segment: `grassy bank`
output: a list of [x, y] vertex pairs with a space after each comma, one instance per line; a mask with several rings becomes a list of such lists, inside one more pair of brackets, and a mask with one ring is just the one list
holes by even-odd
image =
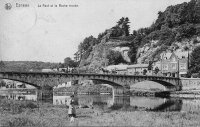
[[[70, 123], [67, 114], [67, 110], [66, 106], [54, 106], [50, 104], [43, 104], [43, 105], [35, 103], [29, 102], [31, 103], [24, 102], [20, 103], [12, 101], [5, 100], [1, 100], [0, 117], [0, 126], [13, 127], [50, 127], [81, 126], [132, 126], [171, 126], [200, 126], [200, 112], [157, 112], [135, 111], [111, 111], [113, 112], [107, 111], [101, 111], [96, 109], [84, 108], [77, 108], [77, 117], [74, 123]], [[17, 105], [14, 110], [12, 109], [13, 105]]]

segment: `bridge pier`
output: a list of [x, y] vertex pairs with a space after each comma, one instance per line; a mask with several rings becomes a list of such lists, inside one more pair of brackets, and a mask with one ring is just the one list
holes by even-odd
[[53, 101], [53, 88], [51, 87], [43, 87], [37, 91], [37, 100], [39, 101], [44, 100], [49, 101]]
[[117, 86], [113, 86], [113, 91], [112, 92], [113, 96], [119, 96], [128, 95], [130, 90], [130, 87], [126, 88], [128, 87]]

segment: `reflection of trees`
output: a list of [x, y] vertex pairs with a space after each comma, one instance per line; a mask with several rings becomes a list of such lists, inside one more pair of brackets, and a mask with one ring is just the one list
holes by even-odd
[[129, 106], [130, 108], [130, 97], [114, 97], [114, 102], [112, 106], [110, 107], [109, 108], [113, 110], [117, 110], [122, 109], [123, 110], [128, 108]]
[[154, 109], [151, 110], [154, 111], [180, 111], [182, 107], [182, 100], [172, 99], [168, 99], [166, 102], [161, 105], [159, 105], [159, 106], [154, 108]]

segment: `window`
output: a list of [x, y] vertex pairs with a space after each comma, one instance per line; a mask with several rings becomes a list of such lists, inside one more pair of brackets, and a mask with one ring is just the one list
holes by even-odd
[[176, 69], [176, 64], [172, 63], [174, 64], [171, 64], [172, 69]]
[[186, 63], [180, 63], [180, 69], [187, 69], [187, 67]]
[[168, 70], [168, 65], [167, 64], [163, 64], [162, 68], [163, 66], [163, 70]]
[[175, 56], [174, 58], [173, 56], [172, 61], [176, 61]]

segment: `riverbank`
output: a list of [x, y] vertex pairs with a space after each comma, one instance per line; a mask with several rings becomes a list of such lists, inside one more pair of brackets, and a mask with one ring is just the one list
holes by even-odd
[[185, 90], [181, 91], [178, 91], [170, 92], [170, 97], [175, 97], [188, 98], [200, 98], [200, 90]]
[[69, 123], [69, 118], [67, 114], [67, 110], [66, 105], [56, 106], [49, 104], [42, 104], [35, 102], [26, 102], [7, 100], [0, 100], [0, 126], [13, 127], [25, 127], [29, 126], [34, 127], [50, 127], [81, 126], [171, 126], [169, 127], [176, 126], [200, 126], [200, 112], [150, 112], [141, 110], [141, 111], [136, 110], [128, 111], [123, 111], [119, 110], [115, 111], [104, 111], [100, 109], [84, 108], [77, 108], [77, 117], [74, 123]]

